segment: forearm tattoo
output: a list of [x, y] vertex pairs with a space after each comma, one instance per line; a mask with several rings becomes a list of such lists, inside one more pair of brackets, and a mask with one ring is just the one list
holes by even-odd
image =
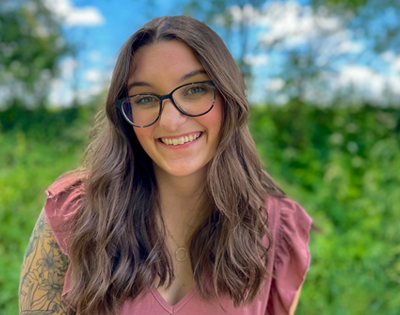
[[42, 211], [29, 242], [22, 267], [19, 291], [19, 310], [20, 314], [29, 315], [65, 315], [69, 314], [69, 308], [62, 300], [61, 296], [63, 288], [65, 274], [69, 265], [68, 257], [62, 253], [45, 219], [44, 211]]

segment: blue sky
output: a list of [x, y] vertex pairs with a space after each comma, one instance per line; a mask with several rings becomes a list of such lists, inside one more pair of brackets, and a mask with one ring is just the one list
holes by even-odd
[[137, 29], [152, 17], [171, 11], [171, 1], [156, 1], [150, 6], [147, 1], [121, 0], [100, 0], [96, 1], [84, 0], [61, 0], [55, 1], [49, 0], [45, 2], [56, 17], [60, 19], [65, 37], [75, 47], [76, 55], [67, 57], [60, 61], [61, 74], [59, 79], [55, 81], [50, 98], [51, 102], [56, 105], [69, 105], [72, 98], [71, 90], [75, 87], [80, 90], [79, 94], [84, 98], [97, 94], [106, 88], [120, 48], [126, 39]]
[[[255, 76], [254, 84], [249, 91], [250, 99], [257, 101], [273, 94], [273, 100], [279, 103], [285, 103], [287, 97], [284, 92], [284, 80], [281, 76], [282, 68], [285, 58], [283, 51], [294, 48], [298, 49], [309, 42], [318, 49], [317, 54], [321, 63], [328, 62], [336, 67], [335, 75], [327, 73], [322, 78], [331, 90], [343, 90], [353, 88], [358, 90], [358, 96], [375, 100], [383, 99], [385, 90], [391, 90], [395, 96], [400, 96], [400, 56], [390, 50], [383, 53], [375, 58], [377, 66], [370, 64], [364, 64], [361, 58], [357, 58], [367, 49], [368, 43], [365, 38], [360, 38], [355, 34], [344, 28], [341, 18], [337, 16], [331, 16], [323, 10], [315, 12], [303, 1], [290, 0], [282, 1], [269, 1], [260, 12], [249, 6], [243, 11], [234, 6], [227, 9], [235, 21], [250, 17], [251, 25], [251, 45], [267, 47], [277, 40], [281, 43], [280, 49], [268, 50], [254, 50], [247, 55], [245, 60], [253, 69]], [[185, 1], [159, 0], [146, 1], [142, 0], [43, 0], [48, 7], [61, 22], [65, 36], [76, 48], [76, 55], [64, 58], [60, 63], [60, 77], [54, 80], [51, 87], [50, 102], [57, 106], [69, 106], [75, 92], [82, 101], [103, 91], [107, 88], [120, 47], [131, 34], [147, 21], [156, 16], [181, 14]], [[318, 94], [320, 89], [310, 84], [308, 92], [311, 98], [330, 98], [329, 93]], [[234, 56], [237, 52], [238, 45], [234, 40], [227, 44]]]

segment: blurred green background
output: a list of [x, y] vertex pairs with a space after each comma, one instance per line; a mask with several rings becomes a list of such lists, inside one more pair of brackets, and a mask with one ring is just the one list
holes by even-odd
[[[311, 235], [312, 264], [303, 288], [297, 314], [304, 315], [356, 315], [375, 314], [400, 315], [400, 191], [400, 116], [398, 95], [389, 91], [377, 100], [353, 88], [330, 93], [330, 100], [307, 97], [307, 91], [328, 92], [323, 80], [317, 80], [329, 67], [318, 61], [309, 42], [301, 49], [285, 48], [283, 52], [287, 58], [280, 76], [285, 83], [280, 95], [285, 95], [284, 102], [278, 102], [270, 95], [252, 100], [250, 127], [260, 154], [268, 170], [290, 196], [299, 202], [313, 218], [315, 227]], [[60, 41], [64, 36], [62, 28], [41, 0], [19, 1], [0, 9], [0, 304], [0, 314], [17, 314], [18, 306], [17, 294], [20, 268], [29, 237], [45, 199], [44, 191], [59, 175], [80, 165], [95, 114], [103, 106], [105, 91], [83, 102], [75, 99], [68, 107], [58, 107], [48, 101], [49, 82], [58, 76], [58, 65], [61, 57], [75, 54], [77, 48], [71, 40]], [[397, 1], [338, 0], [310, 1], [309, 7], [316, 12], [323, 7], [325, 14], [336, 17], [347, 13], [343, 28], [349, 31], [364, 31], [363, 38], [368, 38], [368, 50], [361, 53], [376, 56], [386, 51], [399, 52], [400, 9]], [[265, 1], [211, 1], [209, 6], [202, 6], [201, 1], [187, 1], [184, 12], [208, 21], [228, 43], [232, 35], [240, 42], [246, 43], [250, 35], [244, 31], [249, 24], [245, 19], [235, 20], [228, 13], [233, 4], [245, 13], [246, 3], [251, 3], [255, 9], [265, 5]], [[249, 51], [239, 51], [234, 54], [252, 94], [257, 88], [258, 70], [246, 61]], [[44, 23], [54, 31], [51, 36], [44, 37], [34, 31], [36, 23]], [[329, 61], [331, 65], [339, 60], [344, 61], [355, 56], [343, 54]], [[26, 8], [26, 4], [34, 2], [38, 7], [34, 16]], [[282, 47], [276, 41], [267, 49], [282, 52]], [[386, 23], [385, 11], [398, 18]], [[212, 24], [218, 12], [225, 20]], [[231, 44], [230, 48], [251, 46]], [[329, 71], [334, 74], [337, 69], [333, 66]], [[366, 58], [373, 64], [375, 58]], [[376, 21], [382, 14], [382, 22]]]

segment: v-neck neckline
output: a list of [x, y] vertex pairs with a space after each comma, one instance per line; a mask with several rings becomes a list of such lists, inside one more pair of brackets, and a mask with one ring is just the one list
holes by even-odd
[[186, 305], [196, 292], [195, 285], [193, 284], [189, 291], [175, 304], [171, 305], [165, 300], [157, 289], [154, 285], [151, 288], [151, 292], [157, 301], [165, 310], [171, 314], [176, 314], [180, 309]]

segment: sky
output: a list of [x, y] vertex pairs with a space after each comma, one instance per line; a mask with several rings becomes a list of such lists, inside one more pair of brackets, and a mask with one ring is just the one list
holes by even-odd
[[[282, 73], [285, 61], [285, 52], [291, 49], [301, 50], [310, 42], [316, 50], [319, 65], [329, 64], [334, 71], [322, 73], [321, 79], [331, 91], [352, 89], [357, 90], [358, 97], [378, 102], [385, 98], [385, 94], [389, 89], [394, 97], [400, 96], [400, 56], [390, 50], [378, 55], [374, 64], [368, 64], [360, 57], [368, 46], [368, 41], [345, 28], [340, 17], [331, 15], [325, 10], [314, 11], [302, 1], [290, 0], [288, 1], [269, 1], [260, 11], [246, 5], [243, 10], [236, 6], [229, 7], [227, 11], [236, 23], [242, 19], [250, 20], [251, 34], [251, 45], [255, 47], [269, 47], [278, 41], [280, 44], [273, 51], [266, 49], [256, 49], [245, 56], [245, 61], [252, 67], [255, 78], [248, 94], [251, 101], [256, 102], [263, 100], [268, 95], [274, 96], [270, 101], [283, 104], [288, 98]], [[167, 14], [172, 15], [182, 14], [183, 2], [155, 0], [150, 1], [138, 0], [44, 0], [46, 5], [61, 22], [63, 31], [68, 40], [76, 49], [76, 55], [64, 57], [60, 62], [60, 76], [52, 81], [50, 96], [50, 103], [56, 106], [67, 106], [71, 104], [75, 92], [81, 101], [89, 100], [93, 96], [107, 89], [120, 47], [131, 34], [151, 18]], [[334, 94], [320, 91], [320, 87], [311, 84], [307, 90], [306, 97], [329, 103]], [[235, 57], [240, 47], [233, 40], [228, 46]]]
[[74, 47], [76, 52], [75, 56], [67, 56], [60, 61], [60, 77], [53, 81], [50, 97], [50, 104], [66, 106], [71, 104], [73, 97], [73, 90], [77, 89], [79, 98], [84, 101], [106, 89], [111, 78], [111, 74], [117, 58], [119, 50], [122, 45], [135, 30], [145, 23], [148, 18], [149, 12], [145, 2], [130, 0], [123, 1], [111, 0], [85, 1], [76, 0], [45, 0], [46, 5], [61, 22], [64, 34], [67, 39]]

